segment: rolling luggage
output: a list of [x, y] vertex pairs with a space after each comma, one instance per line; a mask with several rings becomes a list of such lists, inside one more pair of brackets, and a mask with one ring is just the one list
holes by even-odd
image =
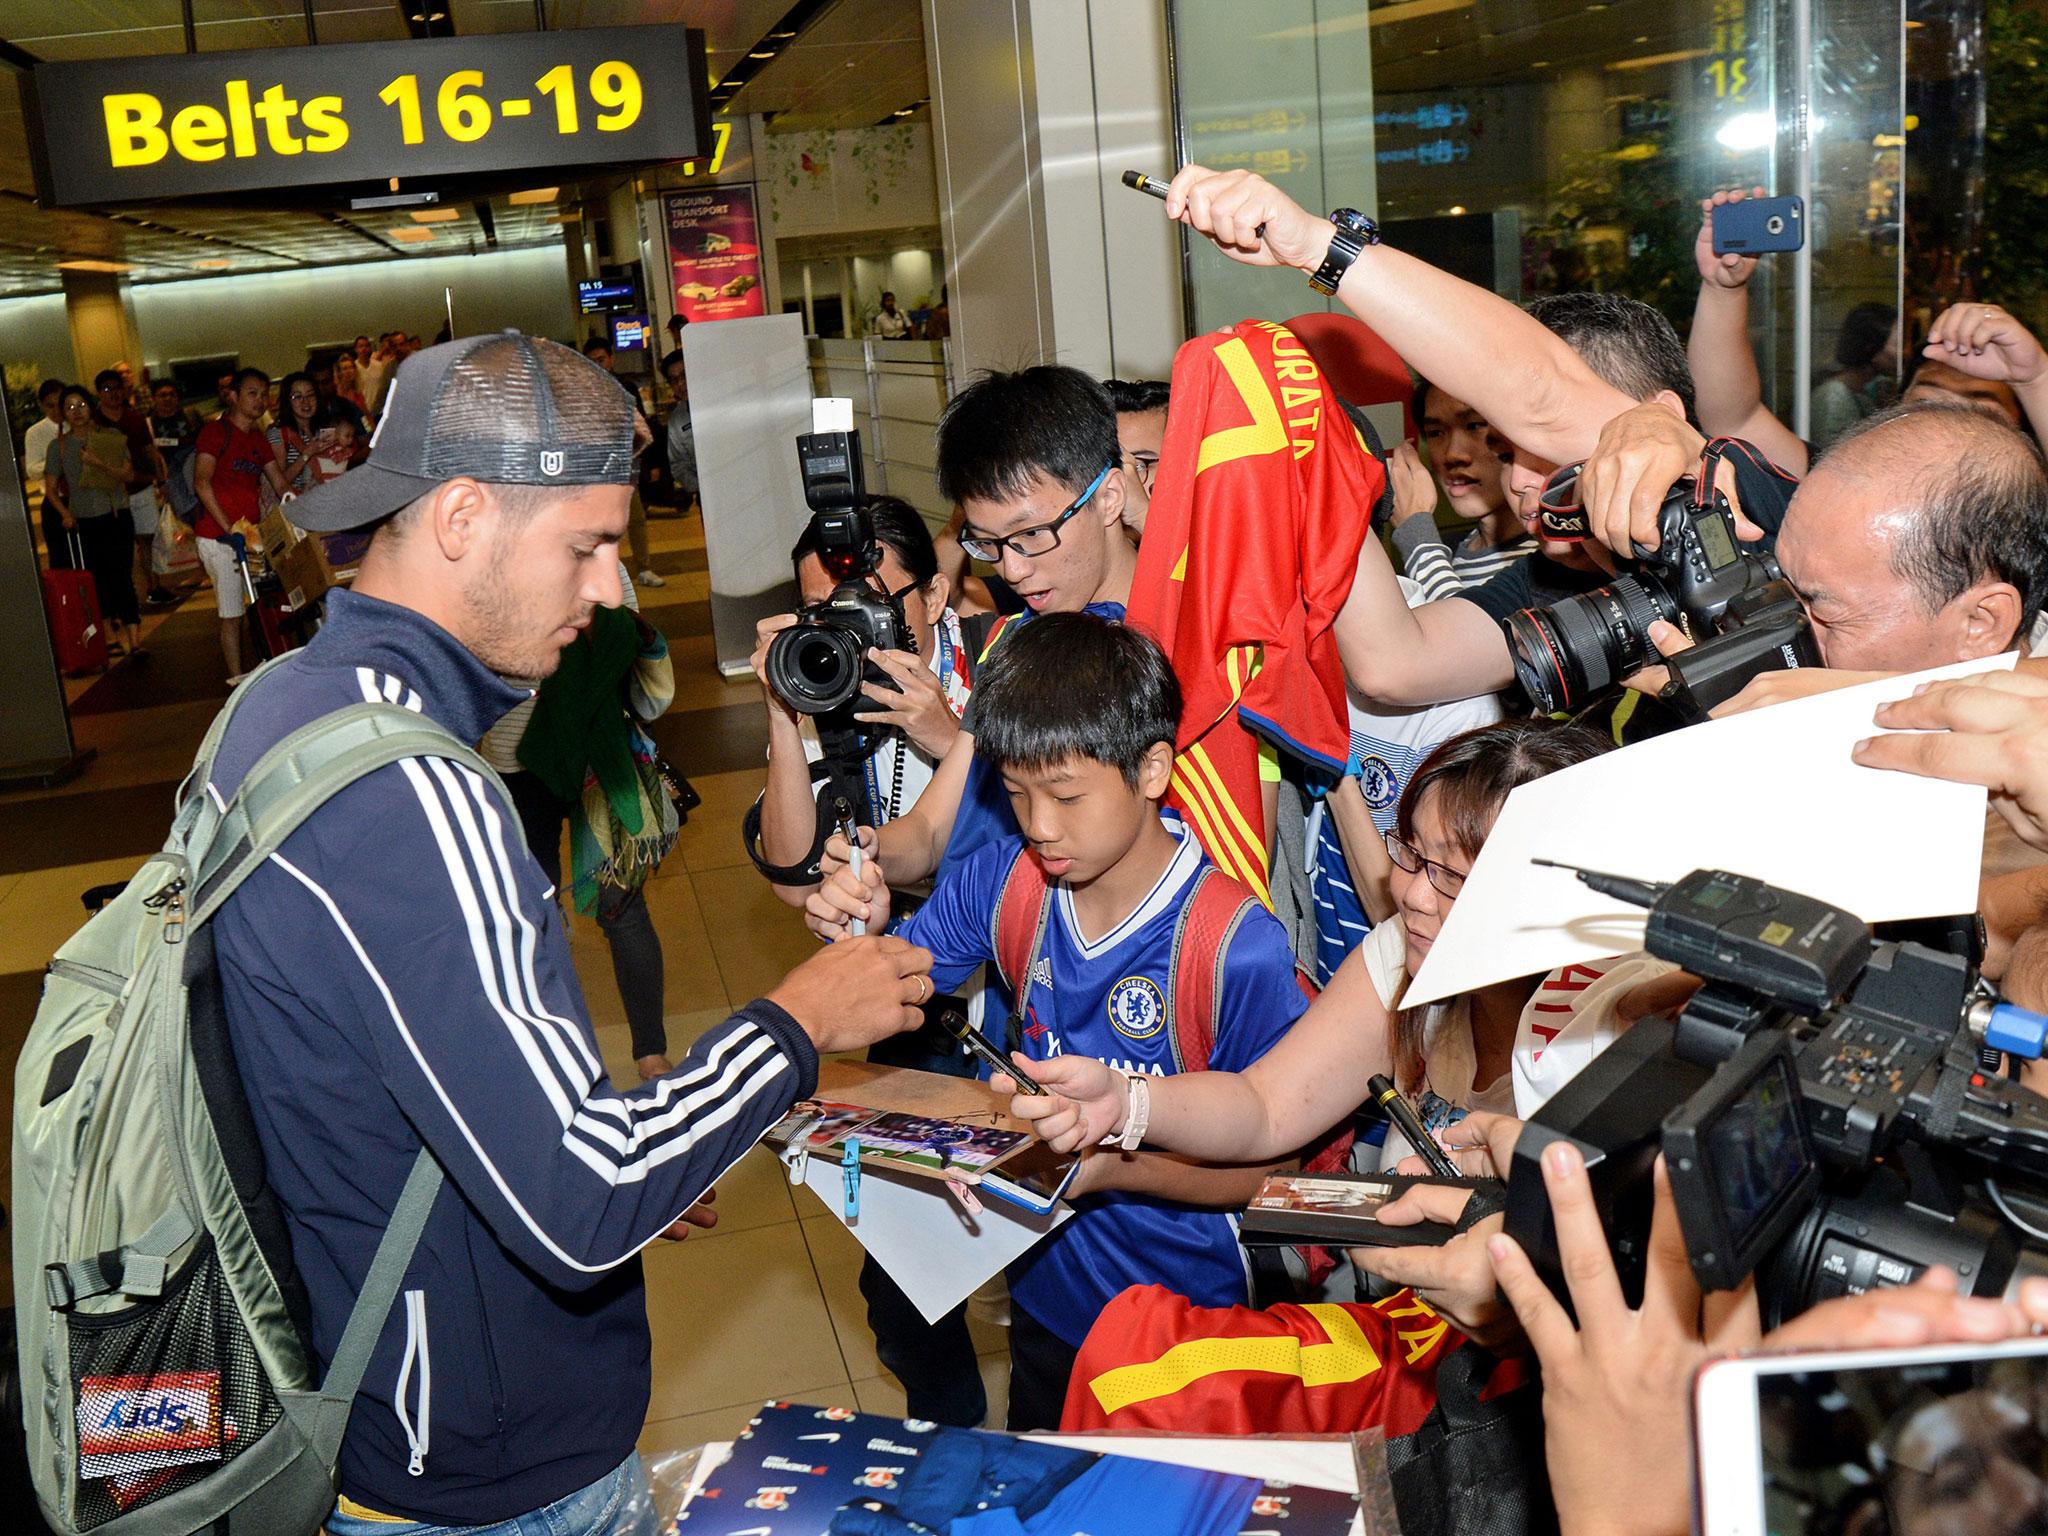
[[60, 670], [73, 677], [109, 668], [108, 642], [93, 578], [85, 568], [81, 544], [75, 529], [68, 531], [75, 568], [67, 570], [51, 569], [42, 574], [44, 601]]
[[249, 609], [257, 629], [257, 640], [261, 659], [273, 659], [303, 643], [293, 631], [293, 611], [287, 605], [287, 594], [275, 580], [267, 579], [257, 586], [257, 596]]

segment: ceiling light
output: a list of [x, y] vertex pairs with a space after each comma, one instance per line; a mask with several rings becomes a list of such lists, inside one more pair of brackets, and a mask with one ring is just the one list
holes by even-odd
[[430, 241], [435, 237], [432, 229], [417, 226], [394, 227], [386, 232], [389, 237], [402, 242], [415, 243]]
[[60, 270], [102, 273], [125, 273], [133, 270], [132, 264], [98, 259], [74, 259], [61, 261], [57, 264]]
[[458, 208], [443, 207], [411, 210], [409, 215], [413, 220], [424, 224], [456, 221], [462, 217], [462, 211]]
[[1463, 205], [1453, 205], [1448, 210], [1448, 214], [1452, 216], [1461, 216], [1467, 213], [1467, 208]]
[[192, 264], [195, 268], [213, 270], [229, 268], [233, 265], [231, 259], [221, 258], [212, 258], [196, 261]]
[[1545, 60], [1535, 60], [1530, 63], [1528, 67], [1532, 69], [1544, 69], [1550, 67], [1551, 61]]
[[559, 195], [559, 187], [546, 187], [510, 193], [507, 200], [512, 206], [521, 206], [548, 203], [556, 200]]
[[773, 59], [776, 55], [776, 50], [770, 50], [749, 51], [747, 57], [751, 59]]
[[786, 40], [795, 38], [798, 34], [794, 31], [777, 31], [767, 34], [768, 40]]
[[1774, 116], [1765, 110], [1734, 115], [1715, 132], [1715, 140], [1724, 148], [1737, 151], [1756, 150], [1770, 145], [1775, 139], [1777, 130]]

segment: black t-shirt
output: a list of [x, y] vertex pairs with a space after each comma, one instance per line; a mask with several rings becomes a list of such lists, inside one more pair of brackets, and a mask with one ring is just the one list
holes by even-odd
[[[1458, 594], [1499, 622], [1525, 608], [1544, 607], [1607, 583], [1611, 575], [1563, 566], [1538, 553], [1512, 563], [1483, 584]], [[1770, 463], [1759, 451], [1741, 443], [1725, 455], [1734, 470], [1737, 492], [1744, 514], [1765, 532], [1763, 543], [1744, 547], [1768, 549], [1774, 544], [1797, 480]]]
[[180, 459], [191, 454], [195, 449], [200, 426], [188, 409], [181, 408], [173, 415], [165, 418], [152, 412], [146, 419], [157, 449], [168, 465], [174, 468]]

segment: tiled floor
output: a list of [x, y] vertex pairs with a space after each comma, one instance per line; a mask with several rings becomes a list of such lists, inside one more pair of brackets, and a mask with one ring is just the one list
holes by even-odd
[[[877, 1361], [857, 1286], [859, 1246], [808, 1192], [793, 1191], [768, 1153], [752, 1152], [719, 1187], [719, 1227], [681, 1244], [655, 1244], [645, 1261], [654, 1350], [654, 1396], [642, 1445], [651, 1454], [734, 1434], [764, 1398], [782, 1396], [885, 1412], [902, 1411], [901, 1387]], [[0, 1070], [9, 1080], [49, 954], [82, 921], [81, 891], [129, 875], [166, 835], [173, 793], [225, 688], [208, 593], [153, 623], [150, 658], [73, 686], [75, 735], [99, 754], [81, 778], [55, 792], [0, 795]], [[782, 905], [746, 861], [738, 820], [758, 788], [766, 740], [758, 687], [721, 680], [710, 660], [708, 587], [699, 520], [656, 517], [651, 528], [663, 589], [641, 591], [642, 609], [668, 633], [677, 661], [678, 701], [654, 734], [704, 797], [648, 894], [666, 963], [665, 1006], [673, 1050], [769, 987], [814, 944], [792, 910]], [[605, 1060], [622, 1086], [637, 1080], [606, 946], [593, 921], [571, 919], [574, 950]], [[975, 1323], [995, 1423], [1001, 1423], [1008, 1370], [1002, 1329]]]

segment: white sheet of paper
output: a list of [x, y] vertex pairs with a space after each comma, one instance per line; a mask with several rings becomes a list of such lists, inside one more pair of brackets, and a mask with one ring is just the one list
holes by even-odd
[[1522, 786], [1511, 794], [1404, 1002], [1412, 1007], [1509, 979], [1638, 950], [1648, 914], [1583, 886], [1570, 872], [1531, 865], [1538, 856], [1637, 879], [1674, 881], [1699, 868], [1722, 868], [1813, 897], [1872, 923], [1972, 911], [1977, 899], [1987, 793], [1981, 788], [1860, 767], [1849, 756], [1855, 742], [1880, 733], [1872, 718], [1879, 704], [1908, 696], [1921, 682], [2011, 668], [2017, 655], [2009, 654], [1869, 683], [1716, 720], [1632, 745]]
[[981, 1195], [982, 1213], [970, 1216], [937, 1179], [863, 1169], [858, 1217], [848, 1223], [843, 1210], [843, 1173], [838, 1163], [815, 1157], [809, 1163], [804, 1184], [839, 1219], [909, 1297], [929, 1323], [938, 1321], [980, 1286], [1073, 1214], [1063, 1202], [1047, 1215], [1037, 1216], [992, 1195]]

